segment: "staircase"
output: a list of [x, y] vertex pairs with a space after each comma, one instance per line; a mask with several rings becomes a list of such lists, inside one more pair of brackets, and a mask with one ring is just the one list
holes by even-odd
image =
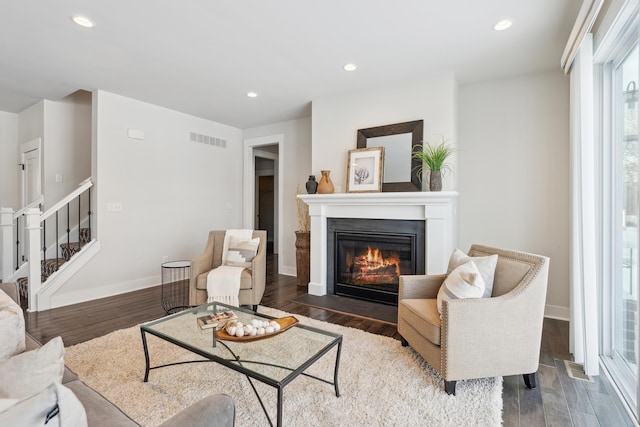
[[[63, 243], [59, 245], [62, 256], [61, 258], [54, 258], [41, 260], [41, 282], [44, 283], [53, 273], [57, 272], [62, 265], [67, 262], [87, 244], [91, 241], [91, 228], [81, 228], [79, 234], [79, 242], [75, 242]], [[28, 309], [28, 277], [21, 277], [17, 279], [20, 295], [20, 304], [24, 311]]]
[[99, 244], [93, 237], [91, 226], [92, 216], [91, 188], [94, 184], [87, 178], [77, 189], [42, 213], [43, 198], [36, 204], [32, 204], [14, 213], [10, 208], [0, 208], [0, 243], [3, 249], [1, 263], [2, 277], [3, 281], [14, 281], [18, 283], [23, 309], [30, 311], [39, 311], [51, 308], [51, 299], [85, 263], [99, 251]]

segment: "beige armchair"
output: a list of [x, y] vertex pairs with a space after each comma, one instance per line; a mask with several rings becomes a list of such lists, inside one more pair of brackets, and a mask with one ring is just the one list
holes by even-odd
[[471, 257], [498, 254], [492, 298], [444, 300], [442, 307], [442, 316], [437, 312], [436, 299], [440, 287], [446, 275], [429, 276], [425, 275], [400, 276], [398, 315], [398, 331], [402, 338], [402, 346], [410, 345], [443, 377], [445, 389], [448, 394], [455, 394], [456, 381], [460, 380], [522, 374], [527, 387], [536, 388], [535, 373], [538, 368], [549, 265], [549, 258], [537, 255], [476, 245], [473, 245], [468, 253]]
[[[205, 304], [207, 300], [207, 276], [209, 271], [221, 265], [222, 259], [223, 244], [226, 230], [215, 230], [210, 232], [204, 253], [191, 260], [191, 270], [189, 288], [189, 304], [193, 306]], [[260, 237], [258, 252], [253, 260], [251, 269], [246, 269], [242, 272], [239, 296], [240, 305], [251, 305], [255, 312], [260, 303], [265, 290], [266, 272], [266, 256], [267, 232], [263, 230], [254, 230], [252, 238]]]

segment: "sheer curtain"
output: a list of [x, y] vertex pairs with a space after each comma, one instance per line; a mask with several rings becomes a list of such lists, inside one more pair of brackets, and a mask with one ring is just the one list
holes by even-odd
[[596, 219], [596, 160], [594, 140], [593, 65], [593, 48], [592, 35], [589, 33], [584, 35], [570, 67], [570, 113], [571, 200], [570, 290], [571, 296], [570, 349], [577, 363], [583, 363], [586, 375], [598, 375], [599, 368], [597, 284]]

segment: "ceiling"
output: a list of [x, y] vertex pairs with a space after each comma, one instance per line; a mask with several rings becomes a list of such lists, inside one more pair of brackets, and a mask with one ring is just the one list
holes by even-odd
[[[453, 71], [461, 85], [560, 68], [560, 57], [582, 0], [249, 0], [224, 1], [220, 0], [2, 0], [0, 7], [0, 111], [19, 112], [42, 99], [57, 100], [79, 90], [104, 90], [236, 127], [247, 128], [310, 115], [312, 99], [423, 79], [431, 73]], [[86, 15], [96, 22], [94, 29], [81, 28], [69, 19], [74, 14]], [[515, 23], [509, 30], [498, 32], [491, 27], [498, 21], [507, 17]], [[342, 65], [351, 62], [358, 65], [357, 71], [345, 72]], [[251, 90], [259, 94], [255, 99], [245, 96]]]

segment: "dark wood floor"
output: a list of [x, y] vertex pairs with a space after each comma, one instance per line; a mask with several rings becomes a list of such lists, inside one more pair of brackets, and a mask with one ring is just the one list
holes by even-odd
[[[503, 416], [504, 426], [577, 426], [633, 426], [634, 424], [624, 410], [610, 384], [604, 375], [594, 378], [594, 384], [570, 378], [567, 373], [563, 361], [572, 359], [568, 351], [569, 331], [567, 322], [545, 318], [537, 389], [530, 390], [525, 387], [521, 376], [505, 377], [503, 391], [504, 407]], [[26, 328], [34, 338], [44, 343], [59, 334], [67, 347], [124, 328], [161, 317], [165, 314], [160, 303], [161, 294], [159, 286], [148, 289], [37, 313], [26, 313]], [[361, 329], [371, 333], [383, 335], [399, 339], [396, 327], [387, 323], [303, 305], [292, 301], [296, 297], [305, 294], [306, 290], [297, 286], [295, 278], [278, 274], [274, 269], [275, 259], [271, 256], [267, 271], [267, 285], [262, 305], [328, 322]]]

